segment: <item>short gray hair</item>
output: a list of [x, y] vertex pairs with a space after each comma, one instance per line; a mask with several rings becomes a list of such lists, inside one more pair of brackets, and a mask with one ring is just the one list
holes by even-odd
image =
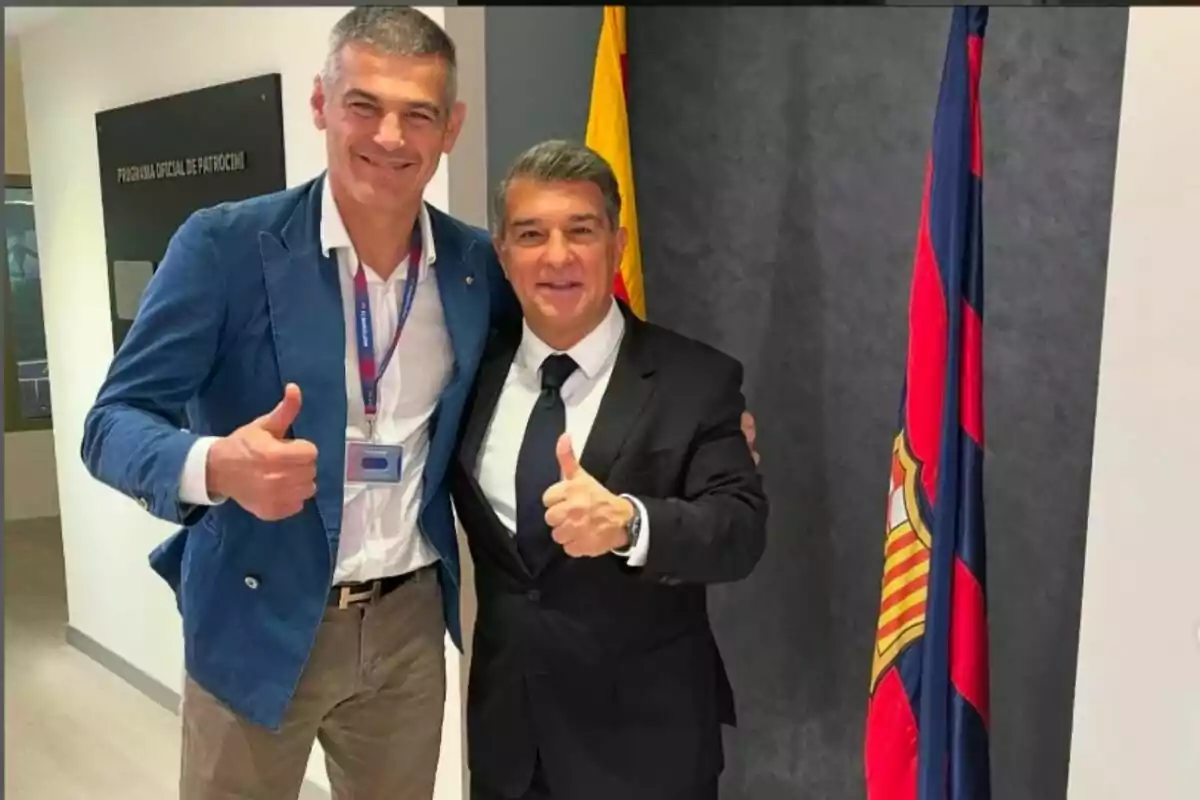
[[493, 234], [503, 236], [507, 211], [507, 193], [513, 181], [520, 179], [530, 179], [540, 182], [583, 181], [590, 182], [599, 188], [604, 199], [606, 216], [612, 229], [619, 228], [621, 201], [619, 184], [611, 165], [598, 153], [586, 145], [564, 140], [550, 140], [535, 145], [524, 152], [512, 163], [504, 179], [498, 184], [493, 197], [492, 222]]
[[420, 11], [408, 6], [357, 6], [340, 19], [330, 33], [327, 59], [321, 75], [327, 86], [339, 77], [341, 52], [348, 44], [363, 44], [389, 55], [400, 56], [438, 56], [446, 66], [445, 94], [448, 106], [453, 106], [457, 96], [456, 75], [456, 49], [452, 40], [442, 27]]

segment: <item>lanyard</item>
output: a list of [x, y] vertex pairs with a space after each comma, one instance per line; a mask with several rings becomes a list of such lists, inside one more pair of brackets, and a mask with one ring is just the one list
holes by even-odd
[[414, 301], [419, 274], [421, 254], [421, 241], [419, 226], [414, 229], [407, 273], [396, 330], [385, 354], [377, 369], [376, 364], [369, 297], [365, 273], [360, 262], [354, 277], [356, 316], [356, 334], [358, 353], [358, 363], [365, 412], [370, 438], [374, 437], [374, 424], [377, 411], [377, 392], [378, 384], [394, 353]]

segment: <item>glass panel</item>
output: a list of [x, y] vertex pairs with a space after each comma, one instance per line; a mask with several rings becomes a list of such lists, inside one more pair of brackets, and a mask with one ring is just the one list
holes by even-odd
[[51, 414], [50, 385], [47, 366], [39, 259], [37, 249], [33, 196], [31, 188], [5, 187], [5, 211], [6, 245], [11, 304], [10, 308], [12, 348], [16, 363], [21, 416], [27, 420], [49, 418]]

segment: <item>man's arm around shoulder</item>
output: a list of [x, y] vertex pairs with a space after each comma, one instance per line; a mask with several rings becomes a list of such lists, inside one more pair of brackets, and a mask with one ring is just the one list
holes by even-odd
[[769, 506], [758, 470], [740, 423], [746, 406], [741, 386], [744, 372], [740, 363], [725, 356], [715, 360], [709, 399], [694, 441], [692, 453], [682, 477], [683, 495], [669, 498], [638, 497], [652, 533], [647, 537], [644, 570], [653, 575], [694, 583], [736, 582], [750, 574], [765, 550]]
[[193, 213], [174, 235], [159, 266], [145, 290], [136, 319], [117, 352], [95, 402], [85, 419], [81, 450], [82, 459], [91, 476], [142, 503], [153, 516], [181, 524], [193, 524], [205, 510], [188, 504], [200, 500], [194, 477], [190, 487], [181, 485], [189, 459], [193, 477], [203, 471], [206, 449], [212, 440], [186, 431], [186, 406], [212, 370], [226, 313], [227, 291], [224, 267], [213, 240], [212, 210]]

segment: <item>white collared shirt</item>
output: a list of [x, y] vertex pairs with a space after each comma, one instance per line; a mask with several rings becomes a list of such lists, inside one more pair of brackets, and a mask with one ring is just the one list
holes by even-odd
[[[482, 492], [503, 525], [513, 534], [516, 529], [516, 466], [528, 419], [541, 392], [540, 368], [546, 357], [558, 352], [537, 337], [525, 322], [521, 341], [500, 393], [492, 419], [482, 442], [475, 473]], [[566, 412], [566, 431], [570, 436], [576, 457], [581, 458], [609, 383], [625, 328], [625, 320], [615, 300], [600, 325], [565, 353], [579, 365], [562, 386], [561, 392]], [[644, 506], [635, 498], [626, 496], [638, 506], [642, 521], [637, 546], [626, 555], [631, 566], [644, 566], [649, 546], [649, 523]]]
[[[406, 573], [438, 561], [438, 555], [418, 529], [424, 470], [430, 446], [429, 422], [452, 372], [453, 355], [433, 268], [436, 256], [428, 211], [422, 203], [419, 219], [422, 242], [422, 259], [414, 301], [399, 342], [377, 389], [376, 443], [403, 445], [402, 478], [398, 484], [371, 485], [345, 484], [343, 518], [333, 583], [357, 582]], [[357, 355], [353, 277], [360, 264], [326, 179], [323, 190], [320, 232], [322, 252], [336, 256], [346, 331], [345, 376], [348, 405], [346, 439], [363, 440], [367, 433]], [[365, 264], [377, 365], [381, 362], [397, 327], [408, 265], [407, 255], [386, 281]], [[213, 504], [205, 483], [205, 464], [212, 437], [204, 437], [189, 452], [181, 485], [181, 500], [194, 504]]]

